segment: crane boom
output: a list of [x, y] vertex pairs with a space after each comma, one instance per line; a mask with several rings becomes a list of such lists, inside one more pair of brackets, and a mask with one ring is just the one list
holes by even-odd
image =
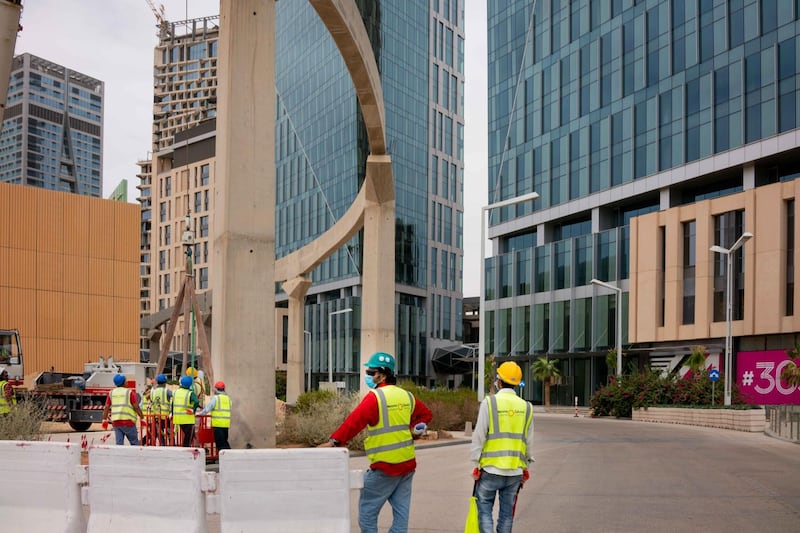
[[160, 39], [164, 39], [169, 33], [169, 23], [166, 17], [165, 9], [163, 4], [159, 4], [158, 9], [152, 0], [144, 0], [153, 13], [157, 21], [158, 30], [157, 35]]
[[2, 114], [6, 105], [8, 90], [8, 82], [15, 49], [17, 34], [20, 29], [20, 20], [22, 8], [22, 4], [21, 0], [0, 0], [0, 126], [1, 128]]

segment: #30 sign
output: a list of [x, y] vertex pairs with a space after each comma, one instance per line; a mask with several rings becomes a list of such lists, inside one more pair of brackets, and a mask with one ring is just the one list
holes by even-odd
[[736, 382], [741, 393], [748, 403], [765, 405], [790, 404], [800, 404], [800, 387], [789, 385], [780, 378], [782, 371], [791, 361], [786, 354], [785, 350], [771, 350], [767, 351], [737, 352]]

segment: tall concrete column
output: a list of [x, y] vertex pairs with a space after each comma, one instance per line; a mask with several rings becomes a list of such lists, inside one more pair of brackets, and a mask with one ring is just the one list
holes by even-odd
[[306, 294], [312, 283], [310, 278], [304, 277], [298, 277], [283, 283], [283, 287], [288, 296], [289, 309], [288, 320], [288, 340], [287, 369], [286, 402], [290, 405], [295, 405], [299, 396], [304, 390], [305, 357], [304, 312], [304, 303]]
[[[395, 355], [395, 200], [390, 155], [370, 155], [367, 160], [366, 195], [368, 204], [364, 212], [364, 241], [362, 287], [361, 338], [361, 366], [367, 361], [371, 354], [377, 351], [383, 351]], [[360, 379], [362, 395], [367, 392], [366, 384]]]
[[217, 155], [216, 171], [215, 208], [212, 229], [214, 255], [211, 272], [211, 286], [214, 295], [212, 360], [215, 375], [226, 382], [227, 390], [234, 400], [230, 440], [234, 449], [249, 446], [260, 448], [275, 447], [275, 393], [274, 222], [275, 200], [274, 115], [275, 104], [274, 45], [275, 6], [273, 0], [221, 0], [218, 77]]

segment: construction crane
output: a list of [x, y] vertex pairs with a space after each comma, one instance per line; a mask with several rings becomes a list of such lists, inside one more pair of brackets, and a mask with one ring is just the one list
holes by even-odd
[[155, 5], [152, 0], [145, 0], [145, 1], [153, 13], [158, 23], [157, 27], [158, 27], [157, 37], [162, 40], [168, 37], [170, 33], [170, 24], [166, 17], [165, 9], [163, 4], [159, 4], [158, 9]]

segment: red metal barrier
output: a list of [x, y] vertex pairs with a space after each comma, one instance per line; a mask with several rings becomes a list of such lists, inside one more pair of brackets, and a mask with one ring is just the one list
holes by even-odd
[[[162, 415], [147, 414], [140, 420], [139, 427], [140, 442], [142, 446], [171, 446], [180, 447], [182, 443], [182, 434], [179, 427], [174, 426], [170, 417]], [[218, 451], [215, 444], [210, 415], [198, 415], [196, 417], [195, 429], [191, 443], [192, 447], [205, 448], [207, 461], [215, 461], [218, 457]]]

